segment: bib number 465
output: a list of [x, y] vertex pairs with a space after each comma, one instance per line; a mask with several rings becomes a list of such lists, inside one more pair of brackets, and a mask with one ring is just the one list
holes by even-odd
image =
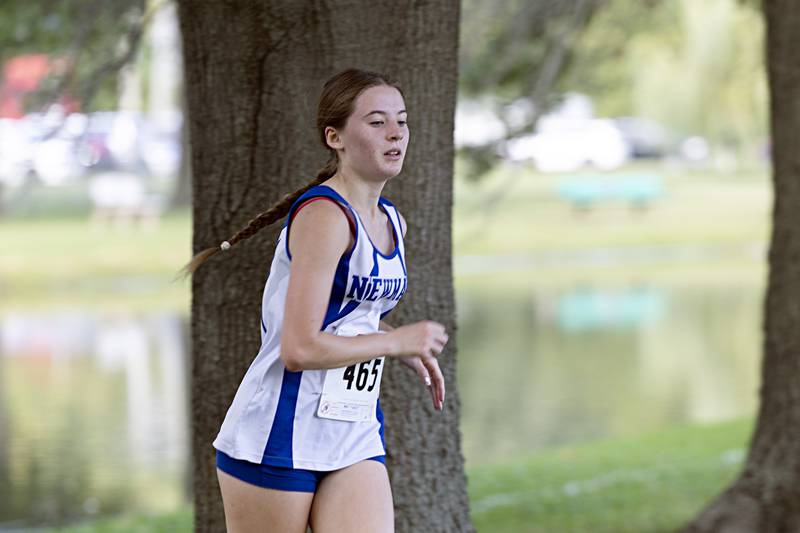
[[[356, 391], [362, 391], [366, 388], [369, 393], [374, 389], [379, 373], [379, 368], [383, 360], [379, 358], [371, 361], [365, 361], [358, 364], [351, 365], [346, 368], [343, 374], [343, 378], [347, 383], [347, 390], [352, 390], [354, 386]], [[370, 376], [373, 376], [368, 387], [367, 386]]]

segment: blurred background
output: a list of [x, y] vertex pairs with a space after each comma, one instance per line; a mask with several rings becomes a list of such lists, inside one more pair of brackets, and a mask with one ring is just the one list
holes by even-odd
[[[630, 0], [539, 2], [462, 0], [459, 91], [454, 139], [457, 147], [453, 231], [458, 324], [458, 383], [462, 406], [462, 430], [473, 515], [481, 531], [489, 531], [493, 513], [533, 513], [538, 506], [572, 508], [580, 495], [640, 491], [642, 485], [674, 483], [675, 492], [706, 483], [710, 498], [741, 461], [757, 401], [763, 297], [771, 203], [766, 85], [763, 61], [763, 22], [756, 3], [733, 0]], [[183, 125], [180, 40], [173, 2], [92, 2], [29, 3], [13, 0], [0, 7], [0, 346], [0, 531], [43, 529], [79, 524], [102, 524], [111, 530], [188, 530], [191, 526], [191, 478], [189, 454], [189, 284], [171, 282], [191, 252], [190, 176]], [[660, 442], [705, 442], [667, 461], [684, 472], [677, 480], [664, 472]], [[508, 463], [542, 465], [542, 486], [516, 486]], [[653, 453], [636, 467], [609, 466], [605, 445], [632, 455], [648, 449]], [[553, 464], [575, 453], [590, 465], [577, 479], [575, 467], [555, 473]], [[695, 500], [663, 520], [688, 519], [703, 502]]]

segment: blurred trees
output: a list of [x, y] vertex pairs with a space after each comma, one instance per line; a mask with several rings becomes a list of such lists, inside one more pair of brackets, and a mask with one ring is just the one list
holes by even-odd
[[649, 118], [667, 126], [676, 135], [682, 137], [697, 135], [705, 137], [715, 146], [746, 159], [758, 157], [766, 134], [766, 88], [763, 57], [763, 20], [756, 6], [731, 0], [712, 0], [701, 2], [688, 0], [660, 1], [648, 6], [629, 0], [612, 0], [593, 20], [591, 25], [581, 37], [576, 57], [566, 81], [569, 88], [592, 95], [598, 114], [605, 116], [633, 115]]
[[[498, 0], [494, 2], [464, 0], [459, 57], [461, 97], [492, 96], [491, 105], [506, 124], [507, 138], [486, 146], [461, 149], [467, 157], [469, 176], [479, 176], [496, 163], [508, 139], [533, 132], [538, 118], [554, 106], [567, 91], [580, 92], [591, 96], [599, 116], [641, 116], [665, 125], [676, 139], [701, 135], [735, 163], [763, 157], [766, 141], [766, 92], [760, 51], [764, 28], [758, 13], [758, 0], [564, 0]], [[63, 60], [40, 92], [29, 104], [35, 109], [65, 89], [84, 102], [85, 109], [114, 108], [117, 96], [116, 71], [136, 56], [148, 13], [169, 0], [44, 0], [37, 2], [9, 0], [0, 4], [0, 62], [16, 54], [45, 51]], [[185, 203], [187, 194], [178, 195]]]
[[[21, 93], [23, 113], [47, 111], [54, 102], [63, 104], [67, 113], [118, 110], [147, 111], [151, 127], [162, 132], [173, 131], [173, 109], [181, 106], [182, 94], [181, 83], [171, 72], [181, 72], [179, 47], [175, 39], [164, 41], [165, 27], [174, 20], [172, 0], [45, 0], [36, 2], [9, 0], [0, 4], [0, 65], [5, 65], [8, 60], [30, 54], [39, 56], [40, 74], [27, 75], [24, 68], [18, 70], [30, 78], [24, 85], [36, 85], [35, 91], [21, 91], [0, 79], [0, 104], [6, 99], [13, 103], [9, 106], [17, 112], [17, 99]], [[191, 202], [191, 181], [190, 170], [184, 156], [169, 203], [170, 207], [186, 207]], [[188, 143], [181, 137], [183, 152], [188, 152]], [[59, 122], [54, 121], [55, 128], [47, 136], [57, 133]], [[47, 73], [40, 81], [41, 72]]]
[[0, 66], [14, 56], [25, 54], [47, 54], [56, 64], [39, 91], [32, 95], [26, 106], [30, 112], [56, 100], [63, 94], [68, 94], [88, 108], [115, 108], [117, 95], [117, 72], [134, 57], [138, 49], [145, 24], [146, 0], [44, 0], [33, 2], [25, 0], [6, 0], [0, 4]]
[[[572, 0], [565, 2], [503, 0], [491, 3], [464, 0], [460, 58], [461, 64], [460, 93], [462, 97], [493, 95], [496, 114], [507, 122], [508, 138], [533, 132], [537, 118], [554, 106], [566, 92], [580, 92], [592, 97], [597, 116], [640, 116], [663, 124], [676, 137], [703, 136], [713, 145], [742, 160], [760, 158], [766, 135], [766, 91], [762, 59], [763, 25], [756, 0], [711, 0], [700, 2], [689, 0]], [[462, 150], [469, 159], [473, 177], [493, 165], [507, 138], [489, 147]], [[532, 105], [523, 122], [513, 123], [506, 118], [512, 103], [524, 99]]]
[[459, 57], [461, 67], [460, 76], [460, 89], [462, 94], [469, 96], [490, 92], [507, 99], [522, 96], [534, 96], [539, 92], [542, 98], [550, 97], [549, 90], [553, 87], [569, 60], [579, 32], [585, 27], [594, 11], [602, 4], [603, 0], [571, 0], [560, 2], [545, 0], [526, 1], [518, 0], [501, 0], [489, 3], [478, 0], [464, 0]]
[[[479, 177], [496, 163], [497, 156], [506, 141], [531, 131], [539, 117], [556, 103], [559, 92], [556, 88], [574, 54], [578, 35], [584, 30], [592, 16], [604, 0], [570, 0], [564, 1], [540, 0], [499, 0], [491, 3], [478, 0], [463, 0], [459, 56], [460, 70], [460, 96], [473, 97], [488, 95], [495, 97], [491, 102], [497, 115], [506, 123], [508, 133], [504, 139], [486, 146], [465, 147], [460, 150], [468, 162], [467, 175], [472, 178]], [[512, 104], [524, 99], [526, 104], [511, 116], [508, 112]]]

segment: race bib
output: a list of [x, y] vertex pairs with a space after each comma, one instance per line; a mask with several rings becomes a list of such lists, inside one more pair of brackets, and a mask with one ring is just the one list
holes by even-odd
[[[375, 359], [354, 364], [350, 366], [326, 370], [323, 387], [316, 416], [335, 420], [357, 422], [369, 421], [375, 415], [384, 363], [384, 356]], [[359, 334], [351, 330], [339, 328], [335, 334], [343, 336], [354, 336]]]

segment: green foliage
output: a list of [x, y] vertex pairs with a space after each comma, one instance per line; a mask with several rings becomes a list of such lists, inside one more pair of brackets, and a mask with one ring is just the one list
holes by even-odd
[[[551, 108], [566, 91], [582, 92], [592, 98], [597, 116], [638, 116], [652, 119], [664, 125], [676, 139], [700, 134], [710, 140], [713, 147], [737, 157], [740, 162], [751, 162], [762, 156], [767, 132], [767, 91], [763, 55], [764, 28], [759, 0], [608, 0], [556, 2], [504, 0], [496, 2], [464, 1], [462, 20], [460, 90], [463, 96], [495, 94], [499, 116], [503, 107], [517, 98], [531, 98], [538, 111], [522, 128], [509, 128], [512, 136], [532, 130], [539, 113]], [[482, 176], [497, 160], [496, 156], [486, 158], [487, 153], [464, 148], [461, 155], [472, 160], [470, 167], [474, 176]]]
[[661, 40], [664, 47], [673, 48], [678, 47], [680, 40], [679, 33], [669, 27], [674, 18], [677, 5], [676, 1], [658, 0], [643, 1], [631, 0], [609, 0], [596, 14], [588, 28], [577, 38], [576, 49], [569, 71], [562, 80], [558, 90], [580, 92], [591, 96], [595, 105], [595, 112], [601, 116], [625, 116], [634, 114], [630, 59], [632, 44], [639, 36], [651, 34], [664, 28]]
[[[568, 56], [575, 34], [583, 28], [601, 0], [572, 0], [560, 2], [553, 2], [542, 0], [500, 0], [493, 2], [485, 2], [478, 0], [465, 0], [462, 7], [461, 40], [459, 54], [460, 70], [460, 89], [463, 94], [472, 96], [489, 93], [495, 94], [508, 101], [525, 96], [532, 97], [546, 65], [556, 50], [562, 48]], [[546, 90], [542, 96], [550, 96], [550, 91]]]
[[[482, 2], [478, 0], [464, 0], [462, 7], [461, 38], [459, 58], [460, 64], [460, 93], [464, 96], [494, 95], [495, 110], [498, 117], [505, 119], [504, 107], [519, 99], [527, 99], [532, 105], [533, 112], [518, 123], [507, 123], [508, 139], [532, 131], [539, 116], [558, 102], [560, 95], [554, 90], [572, 56], [576, 35], [580, 33], [603, 0], [572, 0], [557, 2], [545, 0], [499, 0], [495, 2]], [[463, 147], [458, 151], [462, 157], [470, 162], [465, 170], [470, 179], [477, 180], [498, 162], [496, 145], [504, 141], [485, 147]]]
[[43, 53], [61, 61], [62, 65], [43, 85], [42, 90], [27, 103], [31, 111], [54, 99], [63, 91], [86, 102], [90, 110], [113, 107], [116, 101], [116, 73], [126, 53], [126, 39], [136, 32], [145, 11], [145, 0], [43, 0], [32, 2], [25, 0], [6, 0], [0, 4], [0, 64], [17, 55], [33, 53]]
[[719, 146], [746, 152], [752, 158], [766, 133], [767, 92], [763, 60], [764, 24], [756, 2], [743, 2], [736, 0], [712, 0], [701, 2], [682, 0], [653, 2], [648, 5], [632, 0], [612, 0], [593, 19], [589, 28], [581, 36], [570, 72], [561, 88], [587, 93], [594, 99], [597, 113], [602, 116], [636, 115], [651, 118], [665, 125], [680, 136], [703, 135]]

